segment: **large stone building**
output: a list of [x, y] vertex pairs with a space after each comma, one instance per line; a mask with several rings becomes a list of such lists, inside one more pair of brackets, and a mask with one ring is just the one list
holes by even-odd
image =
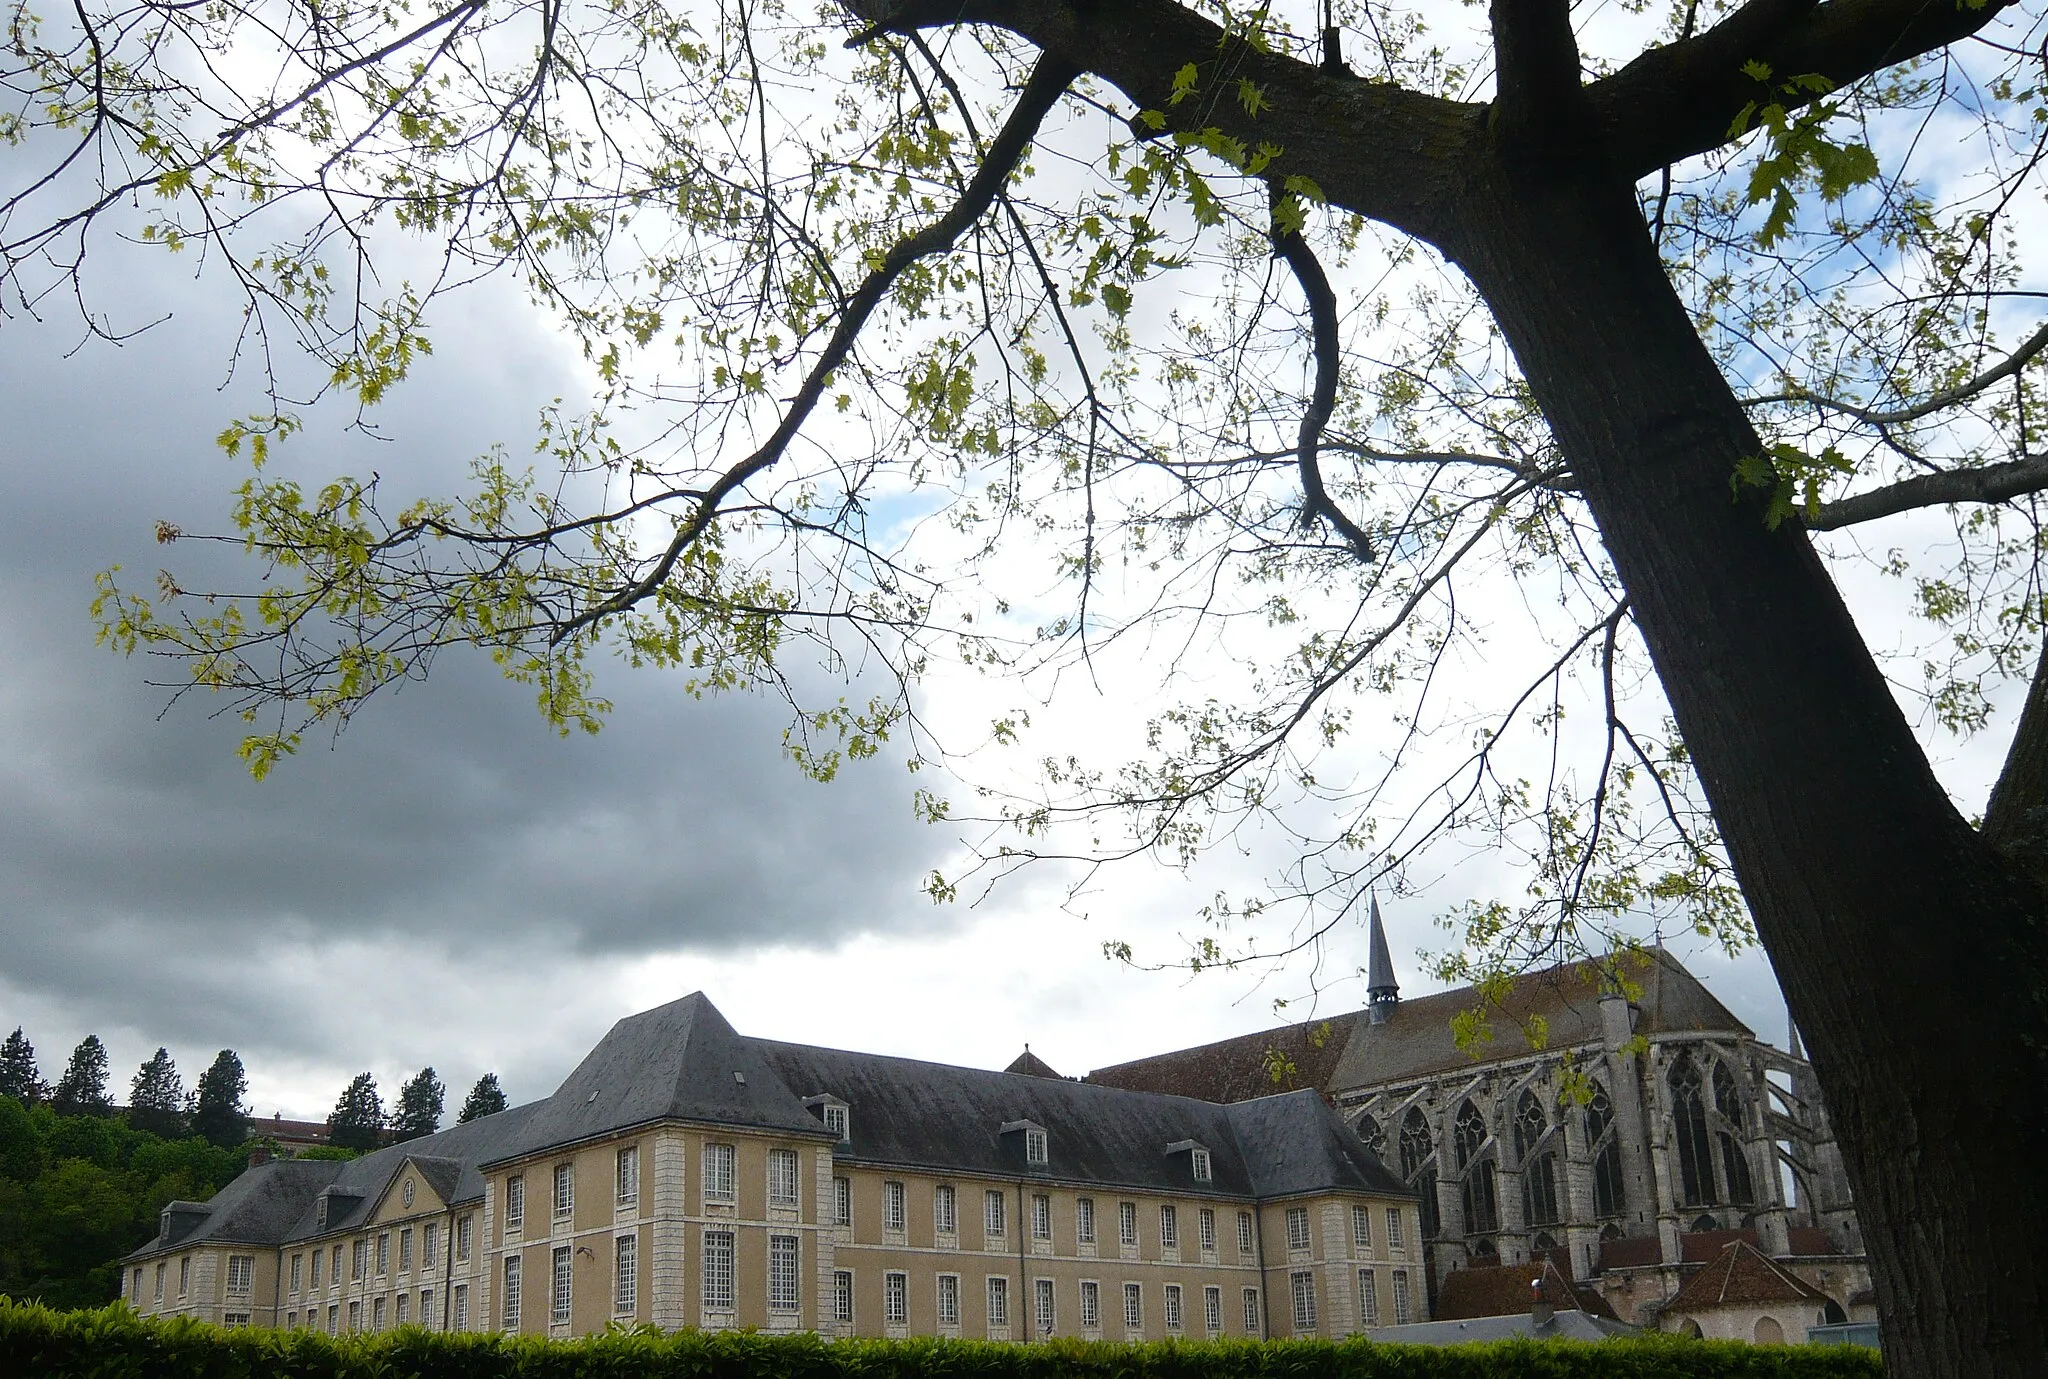
[[[1546, 1255], [1597, 1286], [1622, 1319], [1652, 1325], [1689, 1276], [1740, 1236], [1848, 1310], [1869, 1313], [1869, 1275], [1846, 1179], [1811, 1066], [1797, 1051], [1766, 1045], [1666, 951], [1655, 948], [1624, 973], [1640, 994], [1632, 1001], [1593, 962], [1575, 963], [1524, 977], [1491, 1020], [1493, 1039], [1460, 1049], [1452, 1018], [1481, 1004], [1470, 988], [1401, 1001], [1376, 906], [1373, 911], [1366, 1009], [1095, 1071], [1091, 1083], [1229, 1102], [1286, 1087], [1316, 1088], [1421, 1197], [1426, 1247], [1435, 1286], [1461, 1268], [1521, 1264]], [[1540, 1020], [1548, 1039], [1534, 1048], [1520, 1030]], [[1569, 1094], [1567, 1070], [1584, 1079], [1585, 1101]]]
[[277, 1160], [253, 1166], [206, 1204], [171, 1203], [154, 1238], [125, 1261], [123, 1295], [142, 1312], [248, 1325], [360, 1331], [405, 1325], [565, 1336], [600, 1331], [611, 1323], [817, 1331], [829, 1335], [950, 1335], [1005, 1339], [1337, 1334], [1427, 1316], [1419, 1203], [1312, 1090], [1221, 1104], [1062, 1080], [1029, 1055], [1000, 1073], [741, 1037], [700, 994], [618, 1022], [550, 1098], [344, 1162]]

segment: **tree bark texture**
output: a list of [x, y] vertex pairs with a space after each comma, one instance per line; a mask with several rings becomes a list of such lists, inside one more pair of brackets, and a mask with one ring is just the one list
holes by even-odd
[[1938, 782], [1828, 575], [1796, 522], [1770, 528], [1761, 496], [1733, 488], [1737, 462], [1763, 448], [1664, 275], [1627, 180], [1595, 157], [1547, 156], [1504, 140], [1474, 162], [1442, 246], [1482, 290], [1583, 487], [1711, 802], [1763, 941], [1813, 1056], [1841, 1142], [1872, 1261], [1890, 1373], [1897, 1376], [2000, 1376], [2048, 1373], [2048, 1325], [2036, 1252], [2048, 1234], [2048, 1195], [2031, 1182], [2033, 1166], [2048, 1160], [2048, 936], [2042, 899], [1961, 816]]

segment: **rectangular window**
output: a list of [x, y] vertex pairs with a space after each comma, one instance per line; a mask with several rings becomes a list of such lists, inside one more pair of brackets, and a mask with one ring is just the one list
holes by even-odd
[[1047, 1133], [1041, 1129], [1031, 1128], [1026, 1130], [1026, 1145], [1027, 1163], [1035, 1165], [1045, 1165], [1048, 1161], [1048, 1152]]
[[434, 1301], [434, 1291], [430, 1288], [424, 1288], [419, 1291], [419, 1324], [430, 1329], [435, 1328], [435, 1319], [433, 1311]]
[[1309, 1213], [1306, 1207], [1289, 1207], [1286, 1212], [1287, 1245], [1290, 1251], [1308, 1250], [1311, 1245]]
[[1351, 1210], [1353, 1242], [1354, 1248], [1361, 1250], [1369, 1249], [1372, 1243], [1371, 1234], [1371, 1213], [1368, 1207], [1354, 1205]]
[[994, 1237], [1006, 1235], [1006, 1199], [1004, 1193], [998, 1190], [987, 1190], [985, 1194], [984, 1211], [984, 1227], [986, 1235]]
[[182, 1298], [186, 1297], [189, 1291], [190, 1282], [191, 1262], [190, 1255], [180, 1258], [179, 1265], [179, 1273], [178, 1296]]
[[1198, 1225], [1200, 1248], [1206, 1253], [1214, 1253], [1217, 1248], [1217, 1238], [1215, 1214], [1213, 1208], [1200, 1208], [1198, 1214]]
[[552, 1251], [551, 1324], [564, 1325], [570, 1321], [573, 1277], [573, 1251], [571, 1246], [558, 1246]]
[[467, 1263], [471, 1258], [474, 1233], [474, 1213], [462, 1216], [456, 1223], [455, 1246], [455, 1256], [457, 1261]]
[[735, 1147], [730, 1144], [707, 1144], [704, 1150], [702, 1171], [703, 1175], [703, 1194], [707, 1201], [733, 1202], [735, 1193]]
[[287, 1329], [295, 1329], [298, 1324], [298, 1314], [295, 1310], [287, 1312]]
[[351, 1267], [351, 1277], [353, 1281], [360, 1283], [366, 1279], [368, 1268], [368, 1253], [367, 1242], [361, 1239], [351, 1241], [350, 1253]]
[[1403, 1219], [1400, 1210], [1396, 1208], [1387, 1208], [1386, 1213], [1386, 1241], [1389, 1250], [1398, 1254], [1404, 1250]]
[[1206, 1331], [1213, 1336], [1221, 1333], [1222, 1326], [1222, 1316], [1221, 1287], [1207, 1285], [1204, 1289], [1204, 1322]]
[[854, 1321], [854, 1276], [851, 1270], [836, 1270], [834, 1274], [833, 1293], [834, 1320], [839, 1323], [850, 1324]]
[[326, 1331], [329, 1336], [337, 1335], [339, 1328], [339, 1315], [340, 1311], [339, 1304], [328, 1306], [326, 1318]]
[[637, 1204], [639, 1185], [639, 1154], [638, 1145], [621, 1147], [616, 1153], [615, 1176], [615, 1204], [621, 1206]]
[[1096, 1241], [1095, 1218], [1095, 1205], [1092, 1198], [1083, 1197], [1076, 1200], [1076, 1230], [1078, 1242], [1092, 1244]]
[[1162, 1204], [1159, 1209], [1160, 1242], [1163, 1248], [1178, 1249], [1177, 1207], [1172, 1204]]
[[1395, 1269], [1392, 1273], [1392, 1287], [1395, 1325], [1406, 1324], [1412, 1320], [1408, 1271]]
[[792, 1149], [774, 1149], [769, 1152], [768, 1174], [768, 1192], [770, 1205], [793, 1208], [798, 1205], [798, 1153]]
[[409, 1318], [409, 1304], [410, 1300], [407, 1294], [401, 1293], [396, 1296], [394, 1321], [397, 1326], [402, 1327], [408, 1324]]
[[435, 1271], [439, 1258], [439, 1248], [438, 1223], [429, 1222], [422, 1229], [422, 1253], [421, 1266], [422, 1272], [431, 1273]]
[[769, 1236], [769, 1269], [768, 1288], [769, 1308], [770, 1312], [787, 1313], [796, 1312], [799, 1308], [799, 1236], [778, 1234]]
[[574, 1163], [562, 1163], [553, 1168], [553, 1186], [552, 1203], [553, 1215], [558, 1218], [570, 1216], [573, 1209], [574, 1185]]
[[1290, 1274], [1290, 1284], [1292, 1293], [1294, 1330], [1297, 1335], [1314, 1332], [1317, 1326], [1315, 1287], [1313, 1272], [1304, 1270]]
[[1253, 1214], [1248, 1211], [1238, 1211], [1237, 1218], [1238, 1249], [1241, 1254], [1252, 1254], [1255, 1249]]
[[1209, 1182], [1212, 1178], [1211, 1157], [1206, 1149], [1197, 1148], [1192, 1151], [1191, 1156], [1192, 1177], [1199, 1182]]
[[942, 1326], [957, 1327], [960, 1323], [960, 1309], [959, 1276], [952, 1274], [940, 1274], [937, 1279], [936, 1299], [938, 1323]]
[[884, 1281], [884, 1321], [890, 1325], [907, 1325], [907, 1276], [904, 1272], [885, 1272]]
[[414, 1232], [411, 1227], [401, 1229], [399, 1236], [399, 1249], [398, 1268], [401, 1273], [410, 1272], [412, 1263]]
[[1032, 1232], [1035, 1240], [1050, 1240], [1052, 1235], [1051, 1204], [1049, 1194], [1034, 1194], [1032, 1201]]
[[160, 1262], [155, 1266], [154, 1283], [154, 1301], [158, 1303], [163, 1302], [166, 1272], [167, 1267], [165, 1263]]
[[[304, 1256], [302, 1252], [293, 1254], [291, 1260], [289, 1290], [295, 1294], [301, 1291], [302, 1271]], [[141, 1291], [141, 1270], [136, 1268], [133, 1295], [139, 1299]]]
[[1099, 1283], [1092, 1280], [1080, 1282], [1080, 1324], [1083, 1330], [1090, 1331], [1100, 1329], [1100, 1310]]
[[1164, 1326], [1169, 1331], [1179, 1331], [1183, 1329], [1182, 1287], [1178, 1284], [1166, 1284], [1164, 1290]]
[[523, 1223], [524, 1195], [523, 1186], [523, 1175], [512, 1175], [507, 1179], [505, 1187], [505, 1211], [504, 1224], [507, 1232], [518, 1230]]
[[376, 1250], [375, 1273], [378, 1278], [386, 1277], [389, 1273], [391, 1236], [389, 1232], [380, 1232], [376, 1239]]
[[1033, 1281], [1036, 1326], [1040, 1334], [1050, 1336], [1055, 1328], [1055, 1282], [1049, 1278], [1038, 1278]]
[[469, 1322], [469, 1284], [456, 1284], [453, 1290], [453, 1328], [457, 1331], [467, 1331]]
[[838, 1176], [833, 1179], [834, 1202], [833, 1225], [850, 1227], [852, 1223], [852, 1191], [850, 1177]]
[[247, 1312], [230, 1312], [223, 1315], [223, 1327], [230, 1329], [249, 1327], [251, 1323], [251, 1314]]
[[638, 1293], [638, 1235], [629, 1234], [615, 1237], [615, 1267], [614, 1312], [621, 1314], [631, 1314], [636, 1310]]
[[322, 1267], [324, 1251], [317, 1249], [311, 1252], [309, 1270], [309, 1290], [314, 1291], [321, 1289], [322, 1277]]
[[1119, 1234], [1120, 1244], [1124, 1246], [1135, 1246], [1138, 1240], [1137, 1229], [1137, 1208], [1134, 1202], [1125, 1201], [1119, 1203]]
[[362, 1305], [360, 1300], [352, 1300], [348, 1306], [348, 1329], [350, 1333], [360, 1333], [362, 1329]]
[[711, 1312], [729, 1312], [734, 1310], [734, 1235], [732, 1231], [706, 1230], [703, 1239], [703, 1275], [702, 1296], [704, 1310]]
[[988, 1276], [986, 1281], [987, 1303], [987, 1323], [990, 1328], [1008, 1327], [1009, 1323], [1008, 1310], [1007, 1276]]
[[883, 1226], [886, 1231], [901, 1232], [907, 1229], [907, 1194], [905, 1184], [897, 1181], [885, 1181], [883, 1185]]
[[245, 1297], [251, 1293], [253, 1286], [253, 1275], [254, 1255], [229, 1255], [227, 1262], [227, 1292], [230, 1297]]
[[333, 1246], [330, 1262], [331, 1264], [330, 1273], [331, 1286], [340, 1286], [341, 1279], [342, 1246], [338, 1243]]
[[1258, 1288], [1245, 1288], [1242, 1292], [1243, 1316], [1245, 1335], [1255, 1337], [1261, 1333], [1261, 1315]]
[[1143, 1326], [1142, 1286], [1137, 1283], [1125, 1283], [1123, 1287], [1124, 1309], [1124, 1323], [1127, 1329], [1133, 1331], [1141, 1331]]
[[1362, 1327], [1377, 1327], [1379, 1323], [1379, 1307], [1376, 1274], [1372, 1268], [1358, 1270], [1358, 1288], [1360, 1303], [1360, 1322]]
[[828, 1104], [824, 1107], [824, 1124], [839, 1143], [846, 1143], [849, 1138], [849, 1124], [848, 1109], [843, 1106]]
[[371, 1314], [371, 1328], [373, 1332], [381, 1333], [386, 1329], [387, 1301], [385, 1297], [379, 1296], [373, 1299]]
[[951, 1184], [941, 1184], [934, 1189], [934, 1226], [936, 1233], [943, 1235], [957, 1234], [957, 1191]]

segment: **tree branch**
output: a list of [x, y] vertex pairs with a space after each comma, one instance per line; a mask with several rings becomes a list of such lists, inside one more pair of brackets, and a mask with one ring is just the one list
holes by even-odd
[[1499, 132], [1517, 141], [1543, 140], [1556, 131], [1577, 125], [1577, 100], [1580, 93], [1580, 55], [1572, 28], [1569, 0], [1492, 0], [1490, 14], [1496, 61], [1496, 98], [1494, 106]]
[[2044, 324], [2037, 332], [1999, 363], [1961, 384], [1935, 393], [1917, 403], [1891, 410], [1876, 410], [1805, 392], [1790, 391], [1744, 399], [1744, 406], [1759, 406], [1792, 402], [1803, 402], [1845, 415], [1869, 425], [1884, 426], [1908, 424], [1970, 399], [1995, 384], [2017, 373], [2048, 347], [2048, 324]]
[[[1585, 88], [1588, 107], [1616, 168], [1632, 179], [1728, 143], [1730, 127], [1744, 107], [1767, 90], [1742, 69], [1750, 61], [1763, 61], [1779, 76], [1820, 74], [1839, 88], [1970, 35], [1992, 23], [2015, 0], [1987, 0], [1975, 7], [1961, 0], [1834, 0], [1816, 5], [1809, 0], [1754, 0], [1729, 18], [1695, 38], [1648, 51], [1612, 75]], [[1819, 98], [1819, 92], [1783, 92], [1772, 86], [1767, 93], [1791, 110]]]
[[2044, 890], [2048, 890], [2048, 640], [2044, 640], [2043, 655], [2037, 666], [2008, 754], [1986, 807], [1981, 832], [1991, 846]]
[[1916, 476], [1887, 486], [1821, 505], [1817, 515], [1805, 522], [1810, 531], [1834, 530], [1917, 508], [1960, 502], [1995, 503], [2048, 488], [2048, 456], [2030, 456], [2017, 461]]

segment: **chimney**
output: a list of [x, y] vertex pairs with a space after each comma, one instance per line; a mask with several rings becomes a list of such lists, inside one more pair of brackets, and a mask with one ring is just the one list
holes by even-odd
[[1543, 1276], [1540, 1274], [1531, 1280], [1531, 1288], [1532, 1302], [1530, 1315], [1532, 1332], [1539, 1332], [1551, 1326], [1554, 1318], [1554, 1306], [1546, 1299]]
[[272, 1157], [270, 1148], [266, 1145], [259, 1144], [251, 1148], [248, 1160], [248, 1166], [252, 1168], [267, 1164]]

